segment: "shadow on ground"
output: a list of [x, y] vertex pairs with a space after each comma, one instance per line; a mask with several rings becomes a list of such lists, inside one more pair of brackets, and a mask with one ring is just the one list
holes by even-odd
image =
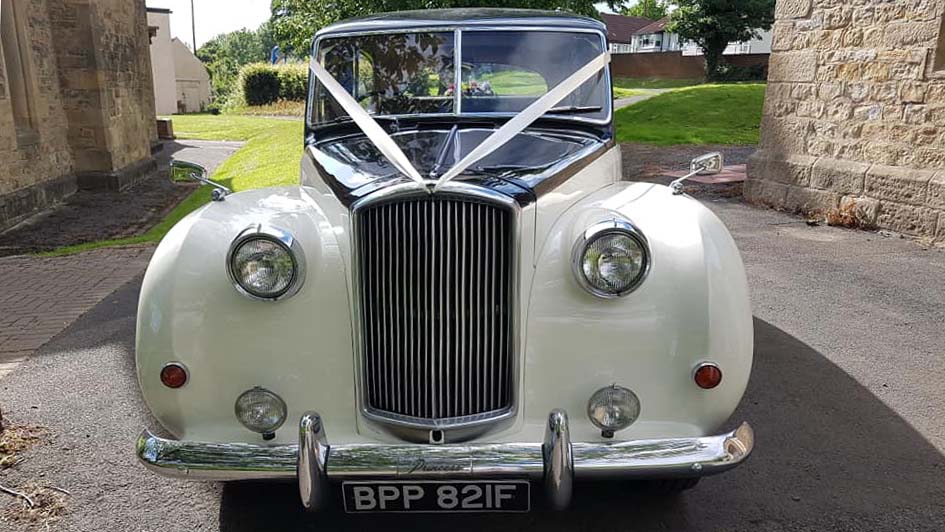
[[301, 512], [295, 484], [227, 484], [223, 490], [219, 521], [223, 531], [276, 530], [491, 530], [549, 529], [554, 530], [776, 530], [945, 530], [945, 469], [943, 456], [880, 400], [815, 350], [766, 322], [755, 320], [756, 360], [749, 389], [731, 424], [748, 419], [756, 429], [756, 454], [742, 467], [721, 476], [705, 479], [696, 489], [674, 498], [655, 497], [631, 483], [577, 485], [571, 510], [562, 514], [539, 509], [530, 514], [468, 515], [457, 516], [409, 515], [346, 516], [338, 511], [312, 515]]

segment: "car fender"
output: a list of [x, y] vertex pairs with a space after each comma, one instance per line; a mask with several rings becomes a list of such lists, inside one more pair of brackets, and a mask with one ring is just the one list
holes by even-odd
[[[311, 195], [298, 185], [243, 192], [227, 196], [224, 201], [214, 202], [188, 215], [167, 234], [156, 250], [144, 278], [139, 301], [136, 344], [137, 373], [144, 398], [160, 424], [178, 438], [214, 441], [261, 441], [260, 437], [243, 428], [234, 417], [234, 401], [244, 390], [260, 385], [279, 394], [288, 405], [288, 418], [273, 442], [297, 440], [296, 426], [306, 406], [318, 404], [328, 424], [339, 423], [338, 433], [354, 431], [354, 384], [351, 327], [345, 267], [336, 234], [345, 232], [329, 222], [319, 202], [329, 201], [323, 196]], [[301, 245], [307, 270], [301, 289], [293, 297], [273, 302], [253, 300], [237, 291], [226, 273], [226, 259], [230, 244], [244, 229], [261, 223], [290, 232]], [[170, 389], [160, 384], [160, 368], [172, 361], [184, 364], [190, 377], [181, 389]], [[317, 385], [308, 381], [311, 375], [330, 375], [331, 379], [320, 379]]]
[[[596, 390], [614, 383], [632, 389], [641, 400], [641, 418], [617, 438], [680, 437], [708, 435], [730, 416], [743, 395], [751, 370], [753, 346], [752, 317], [744, 268], [736, 245], [722, 222], [698, 201], [656, 184], [622, 182], [608, 185], [575, 203], [555, 223], [540, 247], [528, 310], [524, 381], [526, 418], [534, 419], [556, 407], [572, 412], [572, 434], [577, 438], [600, 438], [599, 431], [590, 424], [585, 413], [589, 396]], [[572, 247], [583, 231], [596, 223], [617, 218], [628, 220], [646, 236], [651, 254], [651, 267], [645, 280], [633, 293], [617, 299], [602, 299], [587, 292], [578, 284], [571, 266]], [[694, 385], [693, 370], [702, 361], [718, 363], [723, 372], [723, 381], [716, 389], [704, 390]]]

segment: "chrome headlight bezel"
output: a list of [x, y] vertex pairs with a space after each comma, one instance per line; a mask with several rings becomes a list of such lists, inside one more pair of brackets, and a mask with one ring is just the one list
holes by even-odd
[[[648, 275], [652, 264], [652, 257], [648, 241], [641, 231], [628, 220], [613, 219], [594, 224], [582, 233], [575, 242], [572, 249], [571, 264], [572, 271], [580, 286], [594, 296], [605, 299], [614, 299], [623, 297], [633, 292], [644, 282]], [[643, 253], [643, 263], [641, 271], [633, 282], [625, 289], [619, 292], [612, 292], [601, 289], [590, 282], [585, 275], [583, 268], [584, 257], [588, 247], [601, 237], [615, 233], [624, 235], [636, 241]]]
[[[259, 301], [280, 301], [294, 296], [301, 288], [304, 283], [306, 272], [305, 255], [299, 242], [290, 232], [276, 227], [259, 224], [255, 224], [241, 231], [231, 244], [226, 256], [226, 271], [231, 282], [238, 292], [248, 298]], [[244, 285], [235, 270], [233, 262], [234, 256], [237, 250], [249, 240], [268, 240], [281, 247], [291, 258], [294, 268], [293, 276], [287, 286], [279, 292], [271, 295], [256, 293]]]

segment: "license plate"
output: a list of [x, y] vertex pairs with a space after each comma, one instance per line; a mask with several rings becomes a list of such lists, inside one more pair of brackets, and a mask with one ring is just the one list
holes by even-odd
[[391, 512], [399, 513], [416, 512], [528, 512], [530, 508], [530, 484], [526, 481], [402, 481], [368, 482], [343, 482], [343, 494], [345, 509], [348, 513]]

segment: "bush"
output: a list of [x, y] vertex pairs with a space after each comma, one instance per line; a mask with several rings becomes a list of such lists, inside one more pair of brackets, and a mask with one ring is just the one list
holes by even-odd
[[277, 68], [280, 83], [279, 98], [283, 100], [296, 101], [303, 101], [307, 98], [308, 76], [308, 68], [303, 64], [291, 64], [287, 65], [282, 65]]
[[242, 100], [245, 104], [250, 106], [267, 105], [280, 100], [300, 101], [305, 100], [307, 92], [308, 74], [307, 68], [302, 64], [284, 65], [272, 65], [259, 63], [244, 66], [240, 71], [239, 84]]
[[239, 83], [245, 103], [249, 105], [265, 105], [276, 101], [279, 96], [280, 81], [276, 69], [272, 66], [265, 64], [251, 64], [243, 67], [240, 71], [240, 79]]
[[218, 100], [215, 100], [206, 106], [206, 111], [213, 115], [219, 115], [223, 107], [222, 103]]

